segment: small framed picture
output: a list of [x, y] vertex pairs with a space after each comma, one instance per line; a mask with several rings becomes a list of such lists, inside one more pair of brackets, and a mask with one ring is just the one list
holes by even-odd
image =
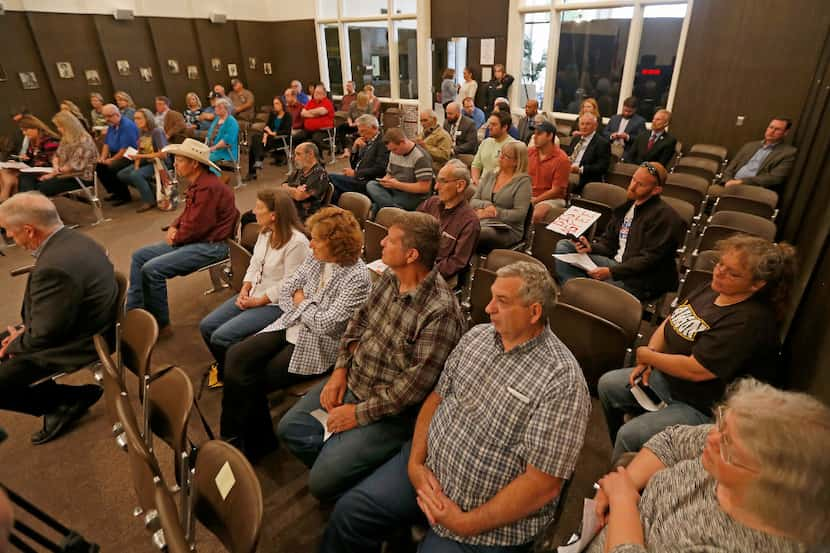
[[102, 84], [98, 70], [92, 69], [88, 69], [84, 71], [85, 77], [88, 85], [93, 86], [99, 86]]
[[264, 62], [263, 65], [263, 70], [265, 75], [272, 75], [272, 64], [269, 62]]
[[220, 58], [212, 58], [211, 61], [211, 65], [212, 69], [216, 72], [218, 72], [222, 70], [222, 63]]
[[249, 69], [254, 70], [256, 69], [257, 61], [256, 57], [248, 57], [248, 63]]
[[174, 59], [168, 59], [167, 61], [167, 65], [169, 70], [171, 74], [178, 74], [180, 73], [180, 69], [178, 61]]
[[228, 73], [229, 77], [236, 77], [238, 76], [238, 72], [236, 64], [229, 64], [231, 63], [227, 64]]
[[126, 60], [117, 60], [116, 63], [118, 74], [122, 76], [130, 76], [130, 63]]
[[142, 80], [146, 82], [150, 82], [153, 80], [152, 69], [149, 67], [139, 67], [139, 73]]
[[28, 90], [39, 89], [39, 84], [35, 72], [20, 72], [19, 76], [21, 83], [23, 89]]
[[8, 80], [8, 77], [6, 72], [2, 65], [0, 65], [0, 82], [4, 82]]
[[188, 65], [186, 69], [187, 73], [187, 78], [191, 80], [197, 80], [199, 76], [198, 67], [195, 65]]
[[56, 64], [58, 72], [60, 78], [65, 79], [70, 79], [74, 78], [74, 71], [72, 66], [70, 62], [57, 62]]

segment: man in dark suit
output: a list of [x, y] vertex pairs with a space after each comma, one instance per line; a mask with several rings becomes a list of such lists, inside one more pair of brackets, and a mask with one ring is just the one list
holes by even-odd
[[[64, 370], [74, 370], [91, 362], [97, 357], [91, 337], [110, 328], [115, 320], [118, 291], [113, 268], [103, 248], [87, 236], [65, 227], [50, 199], [36, 192], [16, 194], [0, 206], [0, 224], [18, 245], [33, 252], [36, 260], [28, 279], [22, 310], [23, 325], [7, 328], [0, 343], [0, 408], [43, 417], [43, 429], [31, 435], [33, 444], [42, 444], [56, 437], [73, 422], [82, 416], [101, 396], [102, 389], [96, 385], [76, 386], [61, 385], [48, 378], [51, 374]], [[45, 378], [44, 382], [35, 386], [31, 384]]]
[[624, 150], [638, 137], [641, 132], [645, 131], [645, 119], [636, 113], [637, 107], [637, 99], [633, 96], [624, 100], [621, 113], [613, 115], [601, 133], [612, 143], [612, 151], [617, 148], [620, 153], [617, 157], [621, 157]]
[[610, 163], [610, 142], [597, 132], [598, 122], [596, 116], [590, 113], [585, 113], [579, 117], [579, 130], [582, 136], [572, 144], [570, 153], [571, 169], [570, 182], [573, 193], [579, 194], [587, 182], [603, 182]]
[[744, 145], [733, 158], [723, 172], [723, 181], [726, 187], [743, 184], [759, 186], [767, 188], [775, 188], [784, 184], [792, 170], [798, 149], [782, 142], [788, 133], [791, 126], [791, 119], [777, 117], [771, 120], [765, 132], [764, 140], [750, 142]]
[[353, 144], [350, 160], [350, 167], [343, 170], [343, 174], [329, 174], [329, 178], [334, 187], [332, 203], [336, 205], [340, 197], [344, 192], [351, 191], [366, 194], [366, 183], [371, 180], [375, 180], [386, 175], [389, 153], [380, 136], [379, 123], [376, 117], [370, 114], [365, 114], [358, 117], [355, 121], [359, 136]]
[[531, 138], [534, 134], [536, 126], [535, 120], [538, 113], [538, 100], [534, 99], [528, 99], [526, 103], [525, 112], [525, 116], [521, 118], [518, 125], [519, 139], [526, 144], [529, 144]]
[[624, 153], [623, 161], [639, 165], [646, 161], [657, 162], [665, 167], [669, 166], [676, 153], [677, 139], [666, 131], [672, 114], [668, 110], [660, 109], [653, 116], [651, 132], [641, 132], [636, 139], [632, 141], [629, 147]]
[[445, 114], [444, 128], [450, 136], [453, 144], [452, 156], [465, 155], [475, 155], [478, 146], [477, 129], [473, 120], [467, 117], [462, 114], [462, 106], [457, 102], [452, 102], [446, 107]]

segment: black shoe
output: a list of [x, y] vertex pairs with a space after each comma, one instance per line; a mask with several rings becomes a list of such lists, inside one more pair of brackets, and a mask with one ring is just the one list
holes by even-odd
[[43, 416], [43, 429], [32, 434], [31, 441], [33, 445], [41, 445], [59, 436], [69, 426], [84, 415], [92, 405], [98, 401], [103, 393], [103, 388], [93, 385], [79, 386], [79, 399], [72, 403], [62, 405], [54, 412]]

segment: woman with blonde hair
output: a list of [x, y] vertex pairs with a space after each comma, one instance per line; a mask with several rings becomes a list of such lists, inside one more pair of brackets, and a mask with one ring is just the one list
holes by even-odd
[[588, 553], [633, 553], [651, 551], [692, 551], [801, 553], [811, 546], [826, 545], [830, 539], [830, 428], [830, 408], [807, 394], [782, 391], [752, 379], [743, 379], [732, 385], [724, 403], [715, 407], [714, 425], [672, 426], [650, 439], [626, 468], [618, 468], [598, 481], [596, 512], [604, 528], [588, 547]]
[[499, 154], [497, 168], [482, 175], [470, 205], [476, 212], [481, 224], [481, 231], [478, 243], [478, 251], [485, 254], [496, 248], [509, 248], [520, 241], [524, 233], [524, 225], [531, 203], [531, 179], [527, 173], [528, 163], [527, 147], [523, 142], [514, 141], [504, 143]]
[[96, 128], [105, 128], [109, 125], [103, 113], [104, 100], [102, 94], [95, 92], [89, 94], [90, 104], [92, 108], [90, 112], [90, 119], [93, 130]]
[[51, 196], [79, 188], [75, 177], [81, 178], [85, 185], [93, 186], [95, 167], [98, 157], [98, 151], [93, 139], [74, 115], [67, 111], [59, 111], [52, 120], [61, 136], [60, 143], [52, 161], [53, 171], [36, 179], [31, 175], [26, 176], [26, 188], [30, 190], [37, 190], [47, 196]]
[[[374, 113], [368, 95], [364, 90], [357, 93], [355, 101], [350, 104], [348, 112], [348, 117], [347, 122], [343, 124], [338, 128], [337, 137], [340, 143], [339, 147], [343, 149], [342, 158], [349, 158], [351, 154], [351, 145], [357, 132], [357, 126], [356, 121], [361, 115]], [[345, 148], [342, 147], [345, 143]]]
[[142, 213], [155, 207], [155, 181], [151, 184], [150, 180], [155, 174], [155, 159], [167, 160], [167, 154], [161, 150], [168, 144], [164, 130], [156, 125], [152, 112], [145, 108], [140, 108], [135, 113], [134, 120], [139, 132], [137, 153], [132, 156], [133, 163], [118, 171], [117, 178], [126, 185], [135, 187], [141, 196], [142, 204], [135, 212]]
[[[710, 282], [693, 291], [677, 306], [652, 335], [647, 346], [636, 348], [636, 367], [608, 371], [599, 380], [598, 393], [605, 415], [616, 459], [625, 452], [638, 450], [652, 435], [673, 424], [702, 424], [710, 422], [711, 409], [731, 382], [745, 375], [768, 380], [776, 377], [780, 355], [779, 322], [785, 316], [796, 271], [795, 249], [787, 243], [773, 243], [761, 238], [739, 234], [718, 242], [719, 259]], [[652, 412], [645, 412], [629, 390], [635, 384], [649, 387], [667, 406]], [[625, 414], [635, 415], [625, 423]]]
[[282, 283], [278, 303], [283, 315], [261, 332], [231, 347], [227, 354], [225, 386], [222, 403], [221, 430], [222, 437], [240, 446], [245, 454], [254, 460], [277, 445], [268, 407], [267, 394], [271, 391], [316, 378], [331, 370], [337, 355], [340, 339], [356, 309], [364, 303], [370, 291], [369, 271], [360, 258], [363, 242], [360, 226], [352, 213], [336, 207], [327, 207], [312, 215], [306, 223], [312, 237], [310, 245], [312, 252], [297, 270]]
[[79, 107], [73, 102], [65, 99], [66, 100], [61, 101], [60, 106], [61, 110], [70, 112], [73, 115], [82, 123], [82, 125], [87, 132], [91, 133], [92, 131], [90, 124], [85, 115], [84, 116]]
[[[21, 156], [20, 161], [32, 167], [47, 167], [52, 165], [52, 159], [59, 145], [59, 135], [34, 115], [26, 114], [17, 123], [23, 134], [29, 139], [27, 151]], [[0, 174], [0, 202], [5, 201], [19, 190], [23, 191], [31, 190], [37, 179], [37, 174], [23, 173], [16, 169], [1, 169]]]
[[194, 92], [187, 92], [185, 99], [186, 108], [183, 113], [186, 124], [186, 128], [193, 132], [198, 126], [200, 121], [199, 117], [202, 113], [202, 103], [200, 97]]
[[603, 130], [604, 126], [602, 122], [602, 117], [599, 110], [599, 106], [595, 98], [589, 97], [582, 100], [577, 117], [572, 124], [571, 136], [581, 137], [583, 135], [579, 130], [579, 117], [585, 113], [592, 113], [597, 119], [597, 132], [601, 134]]
[[115, 102], [122, 116], [132, 120], [136, 110], [136, 106], [131, 96], [126, 91], [115, 91], [114, 98]]

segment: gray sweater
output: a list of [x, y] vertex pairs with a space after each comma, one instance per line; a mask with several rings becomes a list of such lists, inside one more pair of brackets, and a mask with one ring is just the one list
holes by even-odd
[[[516, 240], [521, 239], [524, 229], [524, 224], [531, 201], [531, 178], [525, 173], [516, 173], [510, 181], [497, 192], [493, 193], [498, 173], [498, 169], [494, 171], [487, 171], [481, 176], [478, 187], [473, 198], [470, 202], [471, 208], [478, 209], [493, 205], [497, 208], [497, 220], [508, 225], [511, 233]], [[482, 228], [486, 227], [488, 219], [482, 219], [481, 224]]]

